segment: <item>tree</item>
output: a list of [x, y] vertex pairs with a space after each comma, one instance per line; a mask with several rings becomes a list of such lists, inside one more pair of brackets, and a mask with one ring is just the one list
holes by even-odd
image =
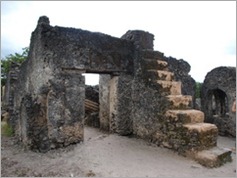
[[5, 85], [8, 72], [9, 72], [10, 68], [12, 62], [20, 63], [20, 64], [24, 62], [27, 58], [29, 52], [29, 48], [27, 47], [21, 49], [24, 51], [20, 54], [19, 53], [11, 54], [7, 56], [6, 57], [1, 59], [1, 86]]
[[201, 96], [201, 91], [202, 83], [196, 82], [195, 85], [195, 98], [200, 98]]

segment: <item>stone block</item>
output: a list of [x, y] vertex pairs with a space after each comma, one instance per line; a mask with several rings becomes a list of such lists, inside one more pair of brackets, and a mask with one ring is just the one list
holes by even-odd
[[145, 73], [145, 74], [149, 81], [150, 80], [154, 81], [158, 80], [171, 81], [174, 79], [174, 76], [172, 72], [165, 71], [159, 70], [147, 70]]
[[187, 149], [192, 150], [202, 150], [216, 146], [217, 144], [218, 129], [217, 128], [214, 124], [204, 123], [196, 123], [192, 124], [185, 124], [183, 125], [186, 130], [186, 133], [183, 138], [187, 141]]
[[146, 58], [142, 58], [141, 64], [144, 69], [147, 70], [152, 70], [150, 69], [157, 70], [168, 71], [168, 63], [166, 61], [153, 59]]
[[212, 168], [216, 167], [220, 167], [222, 165], [227, 162], [231, 162], [232, 160], [231, 154], [231, 150], [230, 149], [215, 147], [210, 149], [201, 151], [191, 154], [189, 152], [189, 155], [192, 155], [197, 162], [206, 167]]
[[166, 117], [169, 122], [181, 122], [182, 124], [193, 123], [202, 123], [204, 120], [204, 113], [198, 110], [191, 109], [189, 110], [167, 110], [165, 114]]
[[159, 91], [162, 92], [166, 93], [168, 95], [181, 95], [181, 82], [171, 81], [169, 81], [157, 80], [158, 88], [159, 86]]
[[192, 96], [186, 95], [187, 96], [181, 95], [171, 95], [167, 96], [167, 98], [168, 101], [167, 101], [169, 104], [169, 109], [186, 109], [191, 108], [192, 98]]

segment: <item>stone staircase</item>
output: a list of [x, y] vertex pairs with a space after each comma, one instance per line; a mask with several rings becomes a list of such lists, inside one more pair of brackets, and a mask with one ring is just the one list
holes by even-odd
[[192, 96], [182, 95], [181, 89], [182, 83], [174, 80], [174, 74], [168, 70], [168, 63], [164, 59], [163, 53], [157, 51], [149, 50], [143, 50], [142, 54], [143, 58], [141, 64], [143, 68], [144, 79], [149, 83], [157, 88], [161, 92], [164, 99], [167, 110], [164, 113], [164, 128], [165, 128], [162, 132], [163, 136], [162, 145], [169, 148], [173, 149], [177, 151], [181, 154], [193, 158], [201, 164], [207, 167], [216, 167], [220, 166], [226, 162], [231, 161], [231, 151], [220, 148], [217, 147], [217, 143], [218, 129], [214, 124], [204, 123], [204, 113], [198, 110], [192, 109]]

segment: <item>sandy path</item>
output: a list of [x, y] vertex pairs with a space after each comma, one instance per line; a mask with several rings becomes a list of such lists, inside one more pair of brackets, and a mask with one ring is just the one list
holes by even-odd
[[[1, 176], [20, 176], [24, 177], [28, 176], [61, 177], [61, 176], [68, 177], [90, 177], [94, 176], [99, 177], [236, 177], [236, 154], [232, 152], [233, 162], [228, 163], [221, 167], [212, 169], [206, 168], [187, 158], [178, 155], [171, 150], [154, 146], [140, 139], [124, 137], [113, 134], [102, 133], [98, 129], [90, 128], [85, 128], [85, 142], [80, 144], [70, 146], [64, 149], [52, 150], [45, 154], [24, 150], [21, 145], [15, 145], [14, 140], [6, 137], [2, 137], [1, 153], [2, 165]], [[223, 147], [230, 148], [235, 147], [235, 139], [224, 137], [219, 137], [218, 141], [218, 145]]]

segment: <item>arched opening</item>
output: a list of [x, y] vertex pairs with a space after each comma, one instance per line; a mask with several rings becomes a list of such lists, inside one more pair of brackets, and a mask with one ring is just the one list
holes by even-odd
[[210, 103], [211, 115], [217, 117], [222, 117], [224, 116], [229, 112], [228, 107], [228, 99], [226, 93], [219, 89], [215, 89], [210, 91], [209, 92], [209, 97]]

